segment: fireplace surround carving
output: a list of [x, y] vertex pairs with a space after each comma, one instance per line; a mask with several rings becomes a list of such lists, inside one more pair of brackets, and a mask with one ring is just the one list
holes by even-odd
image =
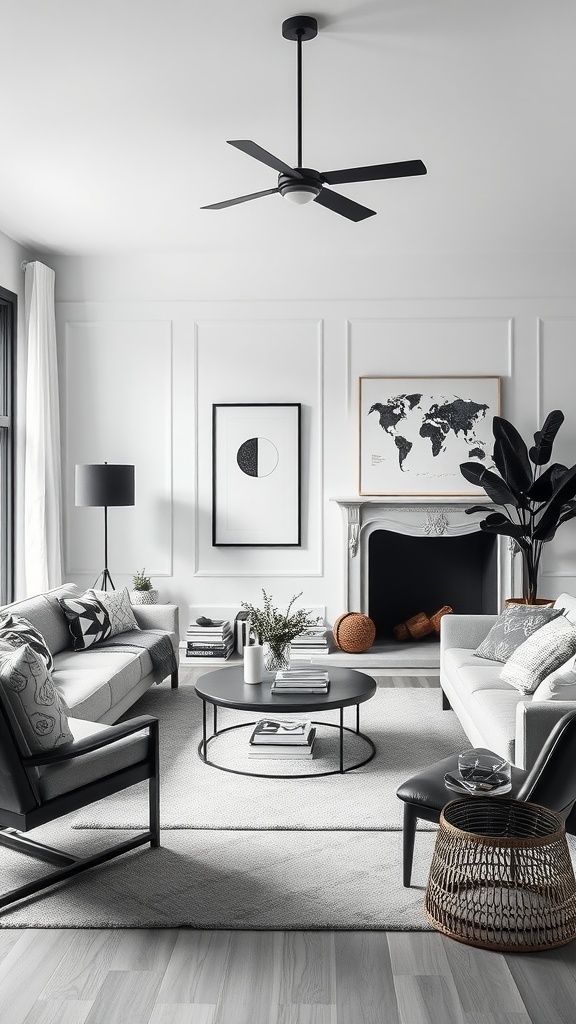
[[[415, 537], [454, 537], [477, 532], [483, 517], [481, 513], [467, 515], [465, 510], [478, 502], [472, 499], [428, 500], [424, 502], [405, 499], [388, 500], [353, 497], [332, 499], [341, 507], [345, 531], [345, 587], [343, 607], [347, 610], [368, 613], [369, 537], [375, 530], [385, 530]], [[497, 537], [497, 591], [498, 607], [502, 606], [505, 598], [514, 592], [514, 584], [517, 583], [513, 552], [503, 538]]]

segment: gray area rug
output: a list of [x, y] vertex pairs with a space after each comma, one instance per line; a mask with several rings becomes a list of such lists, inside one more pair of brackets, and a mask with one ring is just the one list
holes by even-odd
[[[401, 885], [401, 834], [397, 832], [346, 832], [204, 831], [164, 831], [161, 849], [142, 848], [58, 887], [48, 895], [20, 904], [18, 908], [0, 916], [0, 927], [179, 927], [241, 929], [356, 929], [422, 930], [427, 928], [422, 909], [424, 886], [435, 840], [431, 832], [418, 833], [414, 887], [407, 890]], [[121, 840], [129, 833], [97, 831], [61, 834], [54, 827], [41, 829], [43, 840], [76, 852], [91, 849]], [[2, 890], [41, 874], [43, 868], [29, 859], [6, 851], [2, 853]]]
[[[454, 713], [441, 711], [440, 689], [378, 687], [375, 697], [361, 706], [361, 729], [372, 738], [377, 750], [375, 758], [361, 769], [342, 775], [306, 779], [252, 778], [220, 771], [201, 762], [196, 749], [201, 737], [201, 704], [190, 685], [175, 691], [153, 688], [133, 707], [131, 716], [147, 713], [159, 717], [161, 725], [161, 822], [164, 829], [392, 830], [402, 829], [402, 806], [394, 794], [398, 785], [412, 774], [436, 760], [469, 745]], [[285, 773], [337, 768], [338, 730], [319, 726], [314, 761], [255, 761], [247, 756], [250, 728], [224, 733], [210, 745], [210, 757], [227, 766], [246, 770]], [[138, 786], [89, 807], [79, 815], [74, 828], [144, 828], [146, 823], [146, 787]], [[369, 753], [366, 744], [352, 733], [345, 733], [345, 763], [363, 759]], [[225, 709], [219, 713], [219, 727], [252, 721], [255, 717]], [[345, 724], [354, 725], [355, 709], [345, 709]], [[323, 720], [337, 722], [336, 712], [322, 716]]]

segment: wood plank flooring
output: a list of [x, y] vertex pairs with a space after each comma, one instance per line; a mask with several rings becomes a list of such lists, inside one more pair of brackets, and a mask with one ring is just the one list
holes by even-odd
[[576, 1019], [576, 944], [543, 954], [505, 955], [466, 947], [434, 932], [302, 932], [155, 930], [29, 930], [3, 930], [0, 945], [0, 1021], [6, 1024], [573, 1024]]
[[[432, 932], [330, 932], [200, 931], [188, 929], [68, 930], [62, 929], [0, 929], [0, 1024], [576, 1024], [576, 944], [540, 954], [506, 955], [471, 948]], [[377, 675], [378, 686], [439, 686], [438, 677]], [[186, 684], [192, 684], [192, 672], [186, 673]]]

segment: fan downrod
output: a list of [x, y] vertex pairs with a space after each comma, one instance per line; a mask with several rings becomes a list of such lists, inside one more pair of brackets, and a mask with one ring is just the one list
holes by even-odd
[[316, 19], [312, 16], [298, 15], [285, 20], [282, 25], [282, 36], [292, 41], [306, 41], [314, 38], [318, 32], [318, 24]]

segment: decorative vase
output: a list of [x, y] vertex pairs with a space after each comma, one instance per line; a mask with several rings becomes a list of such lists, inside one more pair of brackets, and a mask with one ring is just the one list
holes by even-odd
[[158, 601], [158, 590], [154, 589], [148, 590], [132, 590], [130, 593], [130, 603], [133, 605], [143, 605], [156, 604]]
[[266, 670], [272, 672], [288, 670], [290, 667], [290, 643], [277, 645], [265, 641], [264, 646], [264, 666]]
[[512, 597], [505, 600], [505, 606], [522, 605], [522, 606], [539, 607], [550, 606], [554, 604], [554, 599], [535, 598], [533, 601], [526, 598], [516, 598]]

